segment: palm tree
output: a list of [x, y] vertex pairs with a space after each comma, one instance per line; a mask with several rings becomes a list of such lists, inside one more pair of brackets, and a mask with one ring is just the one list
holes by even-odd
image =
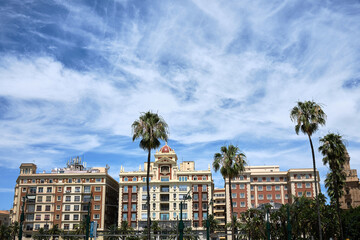
[[57, 238], [61, 232], [61, 231], [58, 226], [57, 223], [56, 225], [52, 225], [54, 226], [50, 229], [49, 230], [48, 232], [51, 236], [52, 234], [52, 239], [55, 240], [56, 236]]
[[314, 150], [313, 144], [311, 138], [312, 134], [318, 130], [319, 125], [325, 125], [326, 121], [326, 115], [321, 108], [321, 106], [316, 103], [312, 101], [308, 101], [302, 102], [299, 101], [295, 107], [291, 110], [290, 117], [292, 121], [296, 123], [295, 130], [296, 134], [299, 134], [299, 130], [308, 136], [311, 148], [313, 161], [313, 166], [315, 189], [315, 196], [317, 200], [318, 227], [319, 229], [319, 239], [322, 240], [321, 221], [320, 214], [319, 201], [317, 197], [318, 195], [318, 188], [317, 181], [316, 166]]
[[[209, 221], [209, 226], [210, 234], [214, 233], [219, 227], [220, 222], [218, 222], [220, 221], [214, 218], [216, 217], [212, 214], [211, 214], [207, 217]], [[206, 226], [206, 221], [208, 220], [203, 220], [202, 223], [203, 226]]]
[[10, 230], [10, 234], [13, 240], [15, 240], [16, 236], [18, 236], [19, 228], [19, 223], [16, 221], [14, 222], [9, 226]]
[[150, 216], [150, 194], [149, 183], [150, 169], [151, 149], [155, 149], [159, 147], [160, 143], [159, 138], [167, 142], [168, 136], [168, 127], [166, 123], [162, 118], [162, 117], [155, 113], [149, 111], [140, 115], [138, 120], [134, 121], [132, 125], [133, 137], [133, 141], [141, 137], [141, 140], [139, 146], [143, 149], [148, 151], [147, 172], [146, 185], [147, 183], [147, 221], [148, 239], [152, 239], [150, 237], [151, 226], [150, 225], [151, 221]]
[[340, 235], [340, 239], [343, 239], [343, 234], [341, 221], [340, 206], [339, 199], [343, 194], [343, 190], [345, 182], [346, 176], [344, 170], [344, 165], [347, 159], [347, 151], [342, 139], [342, 137], [338, 134], [330, 133], [320, 139], [320, 144], [319, 150], [323, 156], [323, 161], [324, 165], [328, 164], [330, 169], [325, 180], [325, 186], [327, 187], [327, 191], [332, 203], [335, 204], [337, 211], [339, 222]]
[[220, 168], [220, 172], [224, 178], [229, 178], [229, 191], [231, 207], [231, 216], [232, 236], [233, 240], [235, 236], [235, 231], [233, 215], [233, 203], [232, 199], [231, 180], [232, 178], [237, 177], [245, 170], [246, 161], [246, 157], [244, 153], [237, 147], [233, 145], [229, 145], [228, 147], [224, 146], [221, 147], [221, 153], [215, 153], [214, 158], [213, 167], [216, 173]]

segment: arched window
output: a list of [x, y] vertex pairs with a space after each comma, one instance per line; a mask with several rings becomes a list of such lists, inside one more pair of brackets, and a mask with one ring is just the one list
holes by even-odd
[[133, 177], [133, 181], [137, 181], [137, 178], [135, 177]]
[[125, 176], [124, 181], [128, 181], [128, 178], [126, 177]]

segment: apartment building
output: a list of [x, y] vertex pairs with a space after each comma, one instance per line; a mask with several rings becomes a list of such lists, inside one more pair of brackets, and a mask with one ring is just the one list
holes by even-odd
[[32, 232], [42, 228], [49, 229], [56, 225], [61, 229], [70, 231], [76, 229], [84, 218], [88, 215], [89, 206], [91, 206], [91, 221], [98, 221], [98, 232], [117, 222], [118, 186], [118, 182], [111, 177], [108, 173], [108, 168], [102, 167], [86, 168], [80, 157], [77, 157], [70, 160], [65, 168], [55, 168], [50, 173], [43, 172], [41, 173], [37, 172], [37, 166], [32, 163], [23, 163], [20, 167], [20, 174], [16, 182], [13, 207], [11, 220], [20, 222], [21, 210], [23, 204], [25, 212], [24, 229], [24, 237], [31, 237]]
[[213, 214], [215, 219], [219, 221], [219, 227], [220, 225], [223, 229], [225, 227], [226, 221], [225, 216], [226, 218], [226, 203], [225, 192], [225, 188], [216, 188], [214, 189], [213, 200]]
[[[285, 204], [292, 201], [292, 196], [305, 196], [311, 198], [315, 197], [315, 187], [314, 182], [313, 169], [291, 169], [287, 171], [280, 171], [279, 166], [247, 166], [243, 174], [231, 180], [231, 191], [233, 202], [233, 207], [234, 215], [238, 216], [243, 212], [250, 208], [256, 208], [261, 205], [266, 203]], [[226, 197], [227, 221], [229, 222], [231, 218], [230, 204], [230, 200], [229, 196], [230, 192], [228, 179], [226, 179], [225, 188], [227, 199]], [[319, 175], [317, 171], [317, 179], [320, 180]], [[320, 189], [320, 185], [318, 183], [318, 189]]]
[[[166, 144], [159, 150], [155, 154], [155, 161], [150, 163], [150, 199], [151, 219], [158, 222], [164, 228], [176, 228], [177, 224], [180, 219], [180, 202], [183, 201], [183, 208], [182, 217], [186, 226], [191, 226], [195, 229], [203, 229], [202, 220], [207, 218], [209, 202], [212, 196], [212, 190], [213, 182], [210, 167], [206, 170], [195, 170], [195, 161], [183, 161], [178, 165], [176, 152]], [[120, 171], [119, 194], [119, 226], [122, 221], [127, 221], [134, 229], [143, 229], [147, 224], [147, 189], [146, 184], [147, 162], [142, 170], [140, 166], [138, 171], [125, 172], [122, 166]], [[188, 193], [192, 199], [183, 200]]]

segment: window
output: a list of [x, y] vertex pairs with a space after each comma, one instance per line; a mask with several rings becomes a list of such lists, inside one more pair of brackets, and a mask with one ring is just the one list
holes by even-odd
[[305, 175], [306, 179], [309, 179], [311, 177], [307, 174]]
[[183, 219], [187, 219], [187, 213], [183, 213], [182, 216]]
[[57, 201], [61, 201], [61, 196], [57, 196]]
[[263, 191], [263, 186], [258, 186], [258, 191]]
[[142, 190], [143, 192], [147, 192], [147, 186], [142, 186]]
[[302, 183], [297, 183], [297, 188], [302, 188]]
[[272, 199], [272, 195], [271, 194], [267, 194], [267, 199], [270, 200]]
[[41, 178], [40, 183], [44, 183], [45, 182], [43, 178], [42, 180]]
[[199, 217], [197, 212], [195, 213], [194, 214], [194, 220], [199, 220]]
[[97, 182], [101, 182], [101, 178], [96, 178], [95, 181]]
[[142, 213], [141, 215], [141, 219], [147, 219], [147, 213]]
[[72, 183], [72, 179], [68, 179], [68, 183]]
[[288, 199], [288, 194], [285, 194], [285, 199]]
[[128, 202], [128, 195], [123, 195], [123, 200], [124, 202]]
[[193, 190], [194, 192], [198, 192], [198, 185], [193, 185]]
[[245, 184], [240, 184], [239, 187], [241, 189], [245, 189]]
[[147, 204], [142, 204], [142, 210], [147, 210]]
[[100, 201], [101, 200], [101, 196], [99, 195], [95, 195], [94, 198], [95, 201]]
[[271, 180], [270, 176], [269, 178], [268, 176], [266, 179], [267, 182], [270, 182]]
[[126, 211], [128, 210], [128, 204], [123, 204], [123, 210]]
[[35, 218], [37, 220], [41, 220], [41, 215], [36, 215]]
[[[185, 185], [180, 185], [179, 187], [179, 191], [187, 191], [187, 186]], [[194, 186], [194, 190], [195, 188], [195, 185], [196, 187], [197, 189], [197, 184], [196, 186], [195, 184]], [[193, 191], [198, 191], [196, 190]]]
[[193, 180], [198, 180], [197, 176], [195, 176], [194, 175]]
[[74, 199], [75, 202], [79, 202], [80, 200], [80, 196], [75, 196]]
[[[153, 213], [152, 215], [155, 220], [156, 217], [156, 213]], [[176, 216], [176, 213], [175, 214]]]
[[298, 192], [298, 197], [302, 197], [302, 192]]
[[100, 219], [100, 214], [94, 214], [93, 217], [95, 219]]
[[125, 182], [129, 180], [128, 179], [126, 176], [124, 179]]
[[126, 221], [127, 219], [127, 213], [123, 213], [122, 218], [122, 219]]
[[173, 209], [175, 210], [177, 206], [177, 204], [175, 203], [173, 203]]
[[50, 211], [50, 205], [46, 205], [45, 207], [45, 211]]
[[275, 177], [275, 182], [279, 182], [279, 177]]
[[62, 192], [62, 187], [58, 187], [57, 190], [58, 192]]
[[56, 220], [59, 220], [60, 219], [60, 215], [58, 213], [56, 216]]
[[278, 186], [275, 186], [275, 190], [278, 191], [280, 190], [280, 186], [276, 185]]
[[241, 175], [239, 178], [240, 180], [244, 180], [244, 176]]
[[254, 200], [254, 195], [251, 195], [251, 200]]
[[159, 170], [163, 173], [169, 173], [170, 172], [169, 167], [170, 166], [161, 166], [161, 170]]
[[186, 210], [188, 205], [186, 204], [188, 203], [184, 203], [182, 204], [183, 208], [182, 206], [183, 210]]
[[236, 189], [236, 184], [232, 184], [231, 187], [232, 189]]
[[276, 194], [276, 199], [280, 199], [280, 197], [281, 199], [280, 194]]
[[70, 205], [65, 205], [65, 211], [70, 211]]
[[[175, 211], [173, 214], [173, 219], [176, 219], [177, 217], [177, 215]], [[154, 218], [155, 218], [155, 217], [154, 216]]]
[[80, 187], [75, 187], [75, 191], [76, 193], [80, 193]]
[[160, 213], [160, 219], [163, 220], [169, 220], [169, 214], [167, 213]]
[[240, 198], [245, 198], [245, 193], [240, 193]]
[[68, 202], [72, 201], [71, 200], [71, 196], [66, 196], [66, 197], [65, 201]]
[[94, 210], [100, 210], [100, 205], [94, 205]]
[[40, 228], [40, 224], [35, 224], [35, 230], [39, 230]]
[[236, 198], [237, 196], [237, 194], [236, 193], [232, 193], [232, 198]]
[[208, 177], [204, 176], [203, 175], [202, 180], [207, 180], [207, 178]]
[[37, 205], [36, 210], [37, 211], [42, 211], [42, 206], [41, 205]]
[[288, 189], [287, 185], [284, 185], [284, 190], [287, 190]]
[[233, 202], [233, 207], [237, 207], [237, 202]]
[[260, 178], [262, 177], [258, 178], [258, 182], [262, 182], [262, 178]]
[[51, 193], [52, 191], [52, 187], [47, 187], [47, 193]]
[[43, 197], [42, 196], [38, 196], [37, 198], [37, 202], [42, 202], [43, 201]]
[[177, 196], [174, 192], [173, 197], [173, 199], [176, 200], [176, 196]]
[[79, 220], [79, 216], [80, 215], [77, 214], [73, 215], [73, 220]]
[[70, 227], [69, 226], [71, 225], [67, 224], [64, 224], [64, 230], [69, 230]]
[[202, 195], [202, 200], [207, 200], [207, 195], [208, 194], [204, 193]]
[[128, 186], [124, 186], [123, 189], [124, 189], [124, 193], [127, 193], [128, 191]]
[[132, 211], [136, 211], [136, 204], [132, 204], [132, 208], [131, 209]]
[[306, 186], [305, 184], [306, 188], [310, 188], [311, 187], [311, 183], [306, 183]]
[[70, 220], [70, 215], [69, 214], [65, 214], [64, 216], [64, 220]]
[[254, 191], [254, 186], [252, 186], [250, 187], [251, 191]]
[[306, 192], [306, 196], [309, 197], [311, 197], [311, 192]]
[[84, 193], [90, 193], [90, 186], [85, 186], [84, 189]]
[[131, 216], [131, 220], [134, 221], [136, 220], [136, 213], [132, 213]]
[[142, 200], [147, 200], [147, 194], [143, 194], [142, 196]]
[[60, 205], [56, 205], [56, 210], [60, 210], [61, 208], [61, 206]]
[[240, 206], [243, 207], [245, 207], [245, 205], [246, 207], [245, 202], [240, 202]]
[[[42, 193], [43, 191], [43, 187], [39, 187], [38, 189], [38, 193]], [[25, 190], [26, 192], [26, 187]]]
[[179, 181], [187, 181], [188, 179], [188, 177], [186, 176], [180, 176], [179, 179]]
[[297, 179], [301, 179], [301, 175], [297, 175]]
[[161, 181], [164, 182], [165, 182], [169, 181], [169, 177], [161, 177]]
[[266, 190], [269, 191], [271, 191], [272, 187], [270, 186], [266, 186]]
[[262, 194], [259, 194], [258, 198], [259, 200], [263, 200], [264, 198]]
[[194, 209], [197, 210], [198, 208], [198, 203], [194, 203]]
[[79, 211], [79, 205], [74, 205], [74, 211]]
[[203, 210], [207, 210], [207, 203], [202, 203], [202, 208]]
[[51, 196], [46, 196], [46, 202], [51, 202]]
[[132, 187], [132, 192], [135, 193], [137, 192], [137, 187], [135, 186]]
[[[156, 194], [153, 194], [153, 198], [155, 201], [156, 197]], [[146, 196], [145, 199], [146, 201]], [[144, 199], [143, 198], [143, 200], [144, 200]]]

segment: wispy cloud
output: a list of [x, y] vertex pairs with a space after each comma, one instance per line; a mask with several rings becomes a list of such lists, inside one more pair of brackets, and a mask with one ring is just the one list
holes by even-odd
[[[160, 2], [96, 1], [96, 5], [88, 2], [49, 1], [45, 4], [40, 2], [9, 1], [0, 4], [0, 129], [2, 136], [0, 143], [0, 166], [15, 168], [22, 162], [35, 160], [43, 167], [49, 167], [69, 155], [86, 152], [110, 154], [119, 154], [120, 159], [137, 158], [135, 166], [142, 163], [140, 149], [129, 152], [131, 124], [143, 111], [152, 110], [163, 116], [170, 126], [170, 136], [184, 157], [199, 159], [199, 167], [205, 169], [222, 142], [239, 142], [240, 147], [247, 151], [250, 163], [257, 164], [278, 163], [285, 168], [301, 166], [308, 150], [307, 138], [295, 134], [288, 113], [298, 100], [314, 100], [322, 104], [328, 116], [327, 126], [314, 135], [314, 142], [329, 131], [341, 132], [349, 142], [349, 151], [355, 166], [359, 165], [360, 122], [359, 51], [360, 26], [359, 3], [296, 1], [271, 2], [205, 1]], [[263, 139], [268, 143], [277, 142], [275, 146], [264, 149]], [[321, 166], [321, 155], [317, 163]], [[119, 165], [112, 159], [113, 166]]]

